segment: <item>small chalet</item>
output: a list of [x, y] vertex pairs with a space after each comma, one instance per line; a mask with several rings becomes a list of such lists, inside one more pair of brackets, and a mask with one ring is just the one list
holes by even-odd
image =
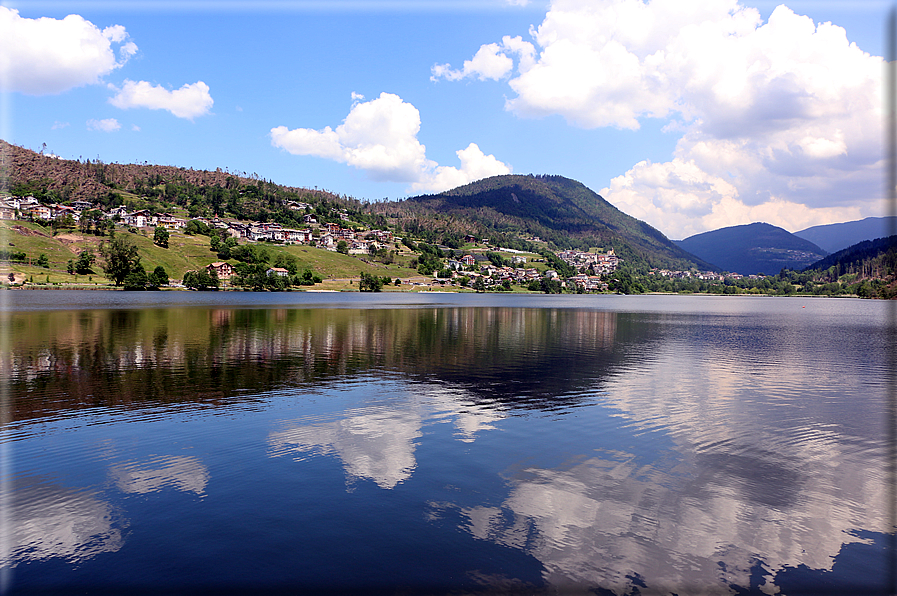
[[226, 280], [231, 278], [233, 274], [233, 268], [228, 262], [214, 262], [207, 266], [207, 269], [210, 275], [216, 275], [219, 280]]

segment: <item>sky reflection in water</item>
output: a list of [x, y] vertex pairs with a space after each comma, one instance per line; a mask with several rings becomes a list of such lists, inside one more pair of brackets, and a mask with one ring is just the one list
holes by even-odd
[[[595, 301], [529, 302], [530, 308], [465, 302], [460, 296], [436, 305], [372, 308], [265, 307], [44, 310], [9, 312], [10, 348], [3, 355], [11, 407], [6, 433], [16, 463], [5, 489], [9, 525], [6, 557], [17, 589], [89, 587], [333, 587], [348, 589], [602, 588], [620, 594], [630, 592], [775, 593], [776, 582], [793, 590], [814, 573], [832, 574], [839, 553], [880, 544], [887, 527], [884, 428], [887, 371], [884, 309], [877, 303], [850, 301], [731, 300], [711, 303], [680, 297], [626, 309], [596, 307]], [[866, 569], [837, 569], [837, 579], [853, 587], [879, 587], [885, 576]]]

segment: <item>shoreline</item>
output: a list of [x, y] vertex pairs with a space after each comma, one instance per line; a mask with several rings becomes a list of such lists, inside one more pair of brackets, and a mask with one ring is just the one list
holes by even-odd
[[[476, 292], [462, 289], [448, 290], [396, 290], [392, 289], [378, 292], [361, 292], [356, 289], [302, 289], [296, 288], [288, 290], [255, 292], [252, 290], [240, 288], [220, 288], [212, 290], [193, 290], [183, 287], [170, 287], [151, 290], [125, 290], [119, 287], [111, 286], [76, 285], [34, 285], [25, 286], [17, 285], [13, 286], [5, 285], [0, 286], [0, 291], [95, 291], [128, 292], [147, 294], [158, 292], [186, 292], [209, 293], [222, 292], [226, 293], [243, 292], [264, 294], [297, 293], [332, 293], [383, 294], [467, 294], [532, 296], [533, 295], [554, 295], [541, 292]], [[860, 298], [855, 294], [845, 294], [835, 296], [797, 293], [785, 296], [770, 294], [743, 293], [739, 294], [721, 294], [706, 292], [701, 293], [659, 292], [646, 292], [641, 294], [627, 294], [631, 296], [690, 296], [725, 297], [729, 298], [742, 297], [768, 298], [775, 297], [810, 298]], [[557, 296], [608, 296], [627, 295], [614, 293], [570, 294], [557, 294]], [[870, 298], [874, 300], [884, 300], [881, 298]]]

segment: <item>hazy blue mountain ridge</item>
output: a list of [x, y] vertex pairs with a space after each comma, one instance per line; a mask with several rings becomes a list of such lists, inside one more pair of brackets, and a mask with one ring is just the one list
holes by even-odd
[[862, 220], [815, 226], [793, 233], [798, 237], [809, 240], [830, 253], [834, 253], [864, 241], [887, 237], [897, 232], [897, 217], [869, 217]]
[[716, 265], [723, 270], [743, 274], [776, 274], [783, 268], [800, 270], [826, 256], [828, 252], [815, 244], [778, 227], [765, 223], [759, 222], [750, 224], [723, 228], [695, 235], [677, 242], [679, 246], [700, 258]]

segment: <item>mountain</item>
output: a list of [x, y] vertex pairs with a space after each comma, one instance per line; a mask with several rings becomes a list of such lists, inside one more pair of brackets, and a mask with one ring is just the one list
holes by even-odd
[[[886, 256], [884, 261], [890, 276], [897, 265], [897, 235], [887, 237], [881, 237], [874, 240], [865, 240], [834, 253], [808, 266], [805, 270], [812, 270], [823, 271], [833, 266], [838, 268], [840, 274], [848, 273], [873, 274], [874, 267], [881, 264], [873, 262]], [[862, 270], [864, 266], [868, 269], [867, 273]]]
[[776, 274], [784, 267], [790, 269], [802, 269], [826, 256], [827, 252], [812, 242], [798, 237], [783, 229], [766, 223], [755, 223], [746, 225], [728, 227], [695, 235], [677, 242], [679, 246], [703, 259], [713, 263], [724, 270], [744, 274]]
[[830, 253], [834, 253], [863, 241], [886, 237], [893, 233], [897, 224], [897, 217], [869, 217], [862, 220], [833, 224], [815, 226], [793, 233], [798, 237], [809, 240]]
[[717, 269], [712, 265], [683, 250], [656, 229], [644, 222], [625, 214], [581, 183], [561, 176], [503, 175], [488, 178], [438, 194], [413, 197], [397, 203], [382, 204], [382, 209], [400, 220], [436, 213], [442, 220], [459, 219], [473, 222], [494, 241], [496, 236], [538, 237], [560, 248], [587, 248], [591, 246], [613, 247], [620, 257], [631, 263], [643, 263], [654, 267]]

